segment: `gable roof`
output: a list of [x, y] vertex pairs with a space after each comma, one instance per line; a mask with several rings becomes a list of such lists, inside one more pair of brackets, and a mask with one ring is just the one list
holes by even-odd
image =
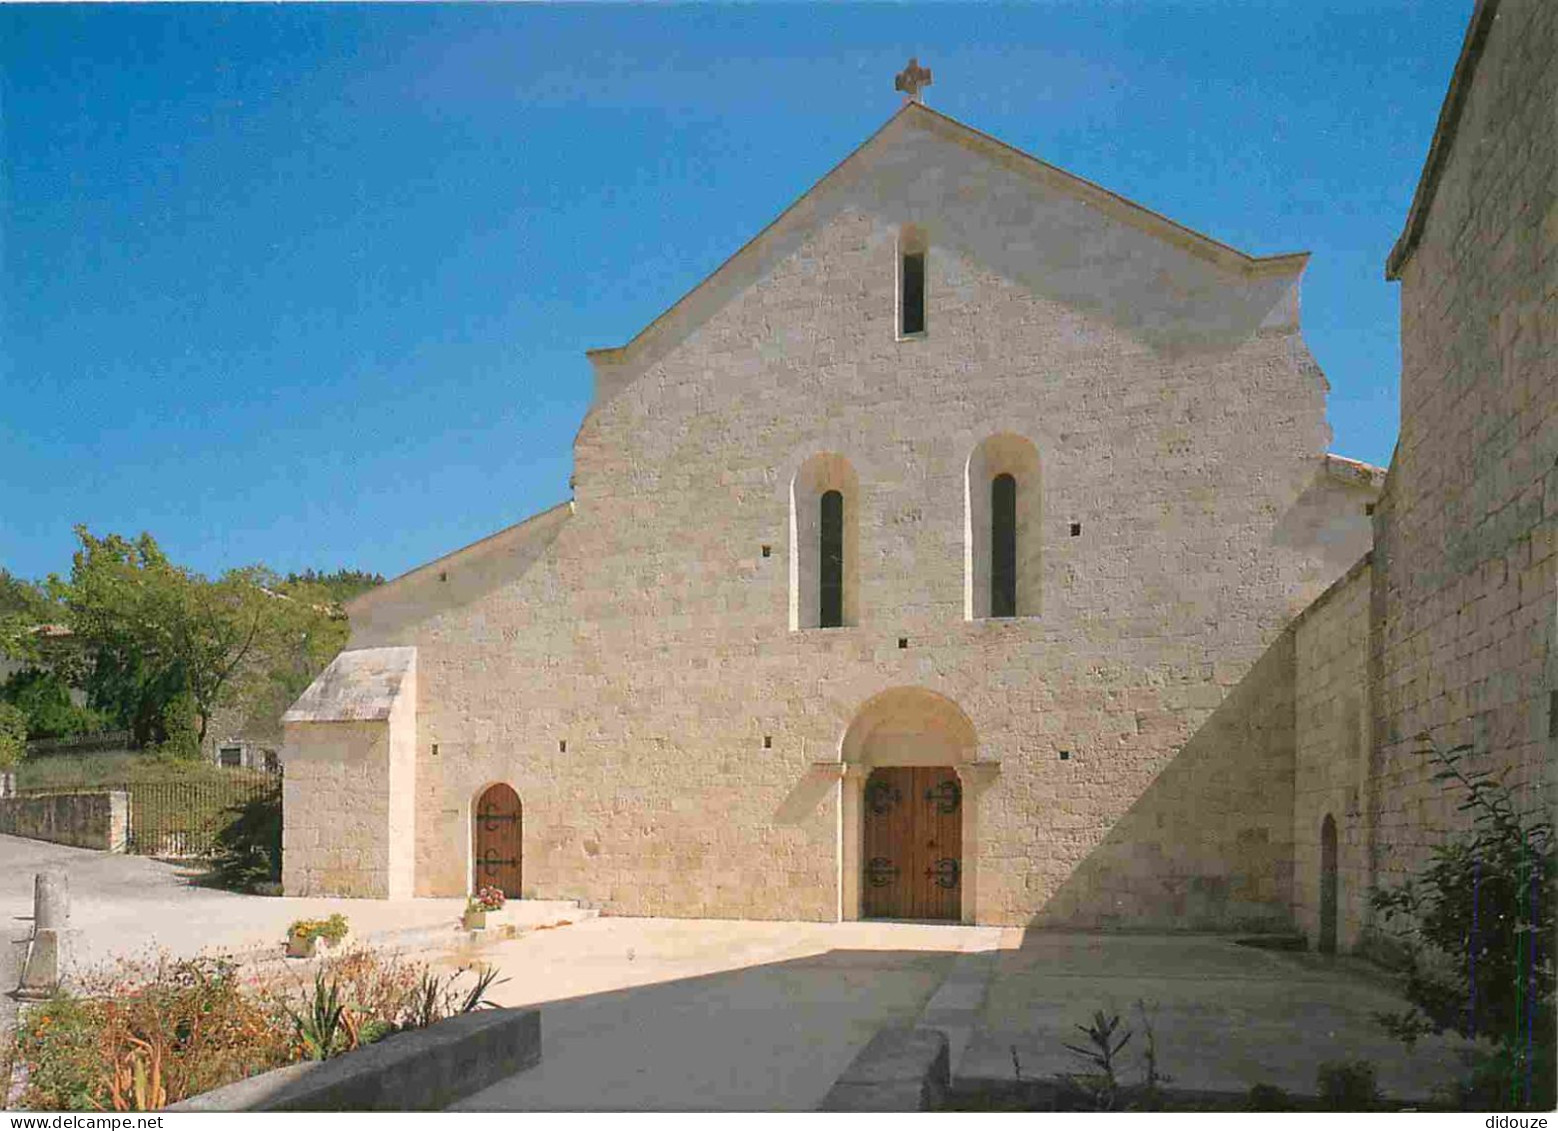
[[821, 218], [823, 198], [863, 174], [875, 156], [905, 131], [917, 130], [964, 149], [1055, 193], [1077, 201], [1112, 221], [1137, 230], [1207, 265], [1234, 283], [1297, 278], [1308, 261], [1308, 252], [1255, 257], [1177, 222], [1090, 181], [1045, 162], [923, 104], [908, 101], [876, 131], [740, 249], [624, 345], [586, 350], [597, 374], [597, 404], [632, 376], [622, 371], [641, 370], [666, 353], [744, 287], [753, 282]]
[[1387, 259], [1385, 277], [1391, 281], [1399, 280], [1402, 270], [1417, 246], [1438, 188], [1439, 181], [1454, 145], [1475, 72], [1497, 13], [1499, 0], [1478, 0], [1442, 105], [1435, 131], [1403, 230]]

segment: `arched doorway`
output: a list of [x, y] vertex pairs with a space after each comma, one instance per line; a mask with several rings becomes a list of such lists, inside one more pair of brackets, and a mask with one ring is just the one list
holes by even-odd
[[496, 783], [482, 792], [473, 811], [473, 889], [489, 886], [500, 888], [508, 898], [517, 899], [521, 897], [522, 865], [522, 807], [517, 793], [508, 784]]
[[1321, 834], [1320, 915], [1319, 938], [1319, 949], [1322, 953], [1335, 954], [1337, 950], [1338, 873], [1336, 823], [1331, 815], [1327, 814], [1323, 821]]
[[982, 778], [970, 775], [976, 752], [975, 730], [965, 714], [950, 699], [923, 688], [903, 687], [882, 692], [863, 704], [841, 740], [840, 759], [844, 766], [840, 867], [841, 917], [934, 920], [973, 922], [976, 913], [973, 895], [977, 793]]

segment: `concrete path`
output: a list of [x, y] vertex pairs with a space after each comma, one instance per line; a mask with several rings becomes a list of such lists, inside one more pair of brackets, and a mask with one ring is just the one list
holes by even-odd
[[1405, 1008], [1379, 973], [1360, 961], [1242, 947], [1223, 937], [1100, 935], [1029, 931], [1018, 949], [1002, 951], [996, 958], [982, 1009], [981, 1025], [952, 1069], [960, 1085], [974, 1079], [1013, 1080], [1013, 1048], [1024, 1078], [1045, 1078], [1086, 1069], [1062, 1044], [1088, 1044], [1076, 1025], [1089, 1023], [1096, 1009], [1122, 1015], [1122, 1026], [1137, 1030], [1124, 1054], [1126, 1083], [1138, 1082], [1145, 1035], [1135, 1003], [1142, 999], [1152, 1012], [1160, 1070], [1172, 1077], [1169, 1087], [1243, 1092], [1257, 1082], [1274, 1084], [1296, 1094], [1315, 1094], [1316, 1069], [1325, 1060], [1364, 1059], [1374, 1061], [1382, 1091], [1399, 1100], [1426, 1099], [1434, 1087], [1462, 1073], [1461, 1042], [1425, 1039], [1410, 1054], [1373, 1021], [1372, 1013]]
[[868, 923], [825, 924], [607, 918], [531, 934], [482, 952], [511, 980], [492, 995], [502, 1005], [540, 1005], [544, 1049], [542, 1063], [460, 1103], [458, 1110], [733, 1111], [810, 1111], [882, 1024], [913, 1024], [963, 949], [987, 945], [1001, 933], [996, 929], [935, 925]]
[[[74, 951], [78, 967], [94, 967], [119, 956], [149, 956], [160, 950], [176, 956], [192, 956], [200, 952], [232, 954], [241, 958], [281, 949], [288, 924], [298, 919], [345, 914], [354, 940], [412, 949], [455, 947], [465, 936], [456, 927], [466, 902], [462, 899], [371, 900], [267, 897], [240, 894], [198, 886], [199, 870], [144, 857], [105, 853], [0, 835], [0, 921], [4, 922], [6, 967], [0, 994], [16, 986], [15, 957], [30, 936], [34, 874], [47, 869], [64, 869], [69, 877]], [[523, 901], [504, 909], [503, 922], [523, 926], [581, 915], [570, 904]]]

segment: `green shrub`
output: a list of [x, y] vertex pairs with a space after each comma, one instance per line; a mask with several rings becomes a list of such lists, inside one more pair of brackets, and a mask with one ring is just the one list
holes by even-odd
[[91, 979], [81, 995], [60, 994], [26, 1013], [17, 1031], [17, 1054], [26, 1071], [25, 1107], [48, 1110], [150, 1110], [296, 1059], [287, 1033], [272, 1009], [242, 992], [233, 965], [216, 960], [196, 959], [143, 964], [123, 963], [111, 974]]
[[215, 835], [217, 855], [213, 868], [213, 877], [220, 886], [236, 891], [253, 891], [258, 885], [277, 882], [281, 879], [283, 826], [280, 795], [278, 791], [256, 797], [223, 811], [232, 819]]
[[1376, 1108], [1380, 1101], [1374, 1065], [1366, 1060], [1334, 1061], [1322, 1063], [1317, 1070], [1317, 1091], [1324, 1106], [1334, 1111], [1367, 1111]]
[[27, 720], [27, 738], [32, 739], [47, 739], [94, 733], [105, 728], [106, 720], [99, 712], [76, 704], [71, 697], [71, 690], [67, 683], [55, 673], [38, 668], [26, 668], [12, 674], [0, 687], [0, 700], [14, 705], [22, 710]]
[[347, 1008], [341, 998], [339, 985], [334, 979], [327, 980], [323, 970], [316, 973], [313, 995], [303, 1009], [288, 1011], [297, 1037], [303, 1049], [305, 1059], [322, 1061], [347, 1050], [351, 1045], [349, 1031], [344, 1021]]
[[1246, 1096], [1245, 1110], [1252, 1112], [1290, 1112], [1296, 1110], [1291, 1096], [1281, 1087], [1263, 1083], [1258, 1083], [1251, 1086]]
[[1063, 1047], [1089, 1066], [1090, 1072], [1068, 1075], [1065, 1079], [1067, 1089], [1084, 1110], [1107, 1111], [1114, 1110], [1119, 1098], [1118, 1057], [1133, 1036], [1133, 1031], [1127, 1030], [1116, 1039], [1121, 1023], [1119, 1014], [1108, 1015], [1102, 1010], [1096, 1010], [1090, 1024], [1074, 1026], [1089, 1039], [1086, 1047], [1063, 1042]]
[[[272, 1068], [302, 1060], [340, 1054], [402, 1030], [428, 1024], [484, 1005], [494, 972], [481, 968], [435, 976], [422, 964], [361, 948], [324, 959], [310, 984], [283, 973], [241, 975], [232, 963], [213, 959], [121, 961], [106, 971], [84, 977], [80, 994], [60, 994], [28, 1010], [19, 1021], [12, 1050], [25, 1078], [21, 1107], [57, 1111], [153, 1110]], [[329, 931], [344, 930], [343, 916], [316, 922]], [[466, 973], [475, 974], [474, 986], [461, 990]]]
[[17, 1061], [26, 1073], [26, 1089], [21, 1100], [24, 1107], [60, 1111], [99, 1111], [106, 1094], [100, 1044], [99, 1013], [92, 1002], [58, 992], [53, 997], [27, 1010], [15, 1034]]
[[16, 765], [22, 758], [25, 752], [27, 732], [27, 717], [20, 708], [8, 703], [0, 703], [0, 770], [6, 770]]
[[1550, 1111], [1554, 1102], [1554, 933], [1558, 926], [1558, 863], [1554, 857], [1553, 827], [1544, 806], [1522, 811], [1500, 776], [1462, 768], [1472, 748], [1462, 745], [1443, 753], [1423, 734], [1423, 753], [1441, 766], [1434, 779], [1465, 795], [1459, 808], [1472, 816], [1471, 828], [1435, 847], [1429, 866], [1401, 887], [1377, 890], [1371, 897], [1393, 948], [1403, 957], [1409, 1010], [1376, 1018], [1408, 1045], [1424, 1034], [1453, 1031], [1482, 1043], [1481, 1063], [1462, 1089], [1496, 1102], [1475, 1102], [1474, 1107], [1526, 1107]]
[[195, 700], [186, 692], [173, 697], [162, 710], [162, 727], [165, 736], [155, 749], [158, 754], [183, 762], [195, 762], [201, 759], [200, 740], [200, 718]]

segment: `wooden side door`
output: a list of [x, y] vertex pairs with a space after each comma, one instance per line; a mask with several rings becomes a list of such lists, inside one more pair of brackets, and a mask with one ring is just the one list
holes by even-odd
[[868, 918], [941, 919], [959, 921], [961, 914], [961, 787], [952, 768], [885, 767], [872, 771], [864, 792], [862, 914]]
[[490, 787], [481, 795], [474, 813], [474, 889], [489, 886], [500, 888], [509, 899], [521, 898], [522, 861], [522, 807], [517, 793], [507, 784], [500, 783]]

